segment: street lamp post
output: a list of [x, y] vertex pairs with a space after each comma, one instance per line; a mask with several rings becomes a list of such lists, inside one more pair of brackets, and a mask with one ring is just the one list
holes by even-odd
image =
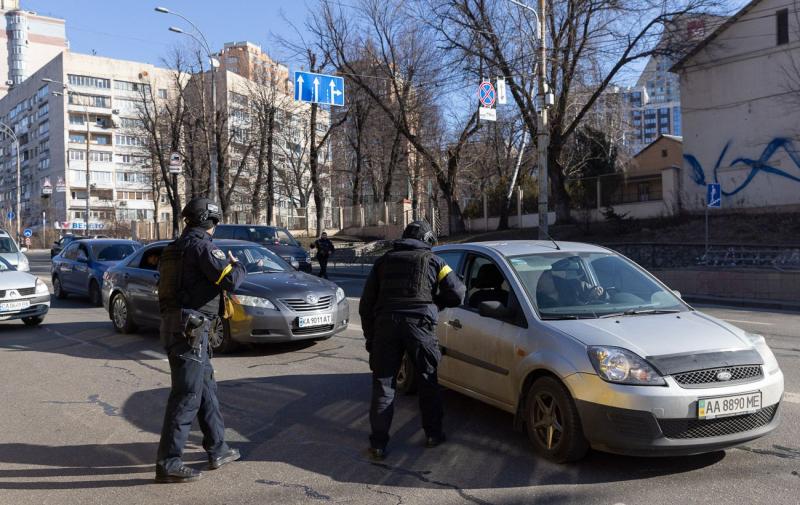
[[549, 239], [548, 229], [549, 225], [548, 214], [548, 193], [549, 189], [548, 156], [549, 133], [548, 108], [547, 98], [549, 93], [546, 81], [546, 31], [545, 0], [538, 0], [538, 12], [527, 4], [517, 0], [508, 0], [512, 3], [533, 13], [537, 19], [539, 44], [538, 87], [539, 87], [538, 100], [540, 108], [538, 116], [537, 139], [538, 163], [538, 185], [539, 189], [538, 202], [538, 239]]
[[153, 9], [157, 12], [177, 16], [190, 25], [197, 35], [191, 32], [187, 32], [178, 27], [170, 26], [168, 31], [188, 36], [197, 42], [201, 48], [205, 51], [210, 63], [211, 69], [211, 102], [212, 112], [211, 116], [212, 144], [209, 151], [210, 161], [209, 187], [210, 199], [214, 202], [218, 202], [218, 156], [217, 149], [218, 145], [217, 118], [217, 103], [216, 82], [217, 64], [207, 40], [202, 31], [190, 20], [181, 14], [160, 6]]
[[21, 232], [21, 156], [19, 140], [17, 136], [11, 127], [4, 123], [0, 122], [0, 129], [11, 136], [15, 143], [16, 151], [16, 240], [19, 241]]
[[[90, 205], [91, 189], [90, 166], [90, 119], [88, 106], [84, 104], [84, 119], [86, 127], [86, 150], [85, 154], [86, 162], [85, 170], [86, 186], [86, 195], [85, 214], [84, 218], [85, 224], [85, 236], [89, 237]], [[66, 83], [43, 77], [42, 81], [51, 84], [60, 84], [67, 93], [57, 92], [52, 92], [56, 96], [66, 96], [68, 102], [68, 98], [73, 92]], [[65, 166], [68, 166], [69, 162], [68, 149], [67, 150], [65, 161]], [[65, 173], [65, 177], [69, 174]]]

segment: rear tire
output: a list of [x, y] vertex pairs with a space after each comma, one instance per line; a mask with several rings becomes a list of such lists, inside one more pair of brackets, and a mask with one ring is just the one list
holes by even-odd
[[32, 317], [27, 317], [22, 319], [23, 322], [26, 326], [31, 327], [35, 327], [39, 325], [44, 321], [45, 317], [46, 316], [30, 316]]
[[397, 386], [396, 387], [397, 391], [406, 395], [412, 395], [417, 392], [416, 369], [413, 361], [407, 352], [404, 352], [400, 368], [397, 374], [396, 379]]
[[536, 453], [544, 458], [557, 463], [566, 463], [582, 459], [589, 449], [589, 445], [582, 431], [582, 426], [576, 406], [569, 392], [562, 383], [551, 377], [543, 377], [536, 380], [530, 388], [526, 397], [525, 418], [527, 433]]
[[62, 299], [62, 300], [67, 298], [68, 294], [63, 288], [62, 284], [58, 276], [54, 276], [53, 281], [53, 286], [54, 294], [57, 299]]
[[224, 354], [232, 352], [238, 347], [237, 343], [232, 340], [229, 322], [221, 317], [217, 317], [213, 322], [209, 331], [209, 344], [214, 354]]
[[115, 331], [125, 334], [131, 333], [136, 330], [136, 326], [132, 319], [130, 307], [124, 295], [119, 292], [111, 297], [110, 306], [110, 315]]
[[102, 295], [101, 290], [96, 280], [91, 280], [89, 287], [89, 299], [91, 304], [96, 307], [102, 305]]

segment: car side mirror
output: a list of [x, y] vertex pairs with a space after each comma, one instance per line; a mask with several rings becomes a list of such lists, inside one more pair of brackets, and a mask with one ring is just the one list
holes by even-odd
[[498, 301], [485, 301], [480, 303], [479, 308], [479, 312], [480, 316], [498, 319], [511, 319], [515, 317], [516, 313], [516, 309], [507, 307]]
[[682, 295], [680, 291], [678, 290], [672, 290], [673, 294], [679, 298], [680, 299], [682, 299]]
[[28, 247], [24, 246], [20, 248], [20, 251], [24, 253], [27, 252], [28, 252]]

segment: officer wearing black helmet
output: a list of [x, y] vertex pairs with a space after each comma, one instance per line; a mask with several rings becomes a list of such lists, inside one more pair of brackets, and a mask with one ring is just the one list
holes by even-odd
[[419, 402], [426, 439], [425, 447], [436, 447], [445, 440], [442, 424], [443, 409], [438, 384], [437, 369], [441, 354], [435, 332], [439, 309], [460, 306], [465, 294], [465, 286], [448, 265], [430, 251], [436, 237], [425, 221], [413, 221], [404, 231], [402, 239], [394, 242], [393, 249], [377, 260], [368, 277], [361, 300], [359, 310], [372, 372], [370, 456], [377, 460], [385, 459], [392, 419], [397, 375], [405, 352], [412, 359], [417, 376]]
[[160, 335], [168, 355], [171, 373], [172, 387], [168, 401], [157, 455], [156, 482], [163, 483], [189, 482], [199, 479], [202, 473], [183, 464], [182, 455], [195, 416], [203, 434], [203, 446], [209, 457], [209, 469], [213, 470], [240, 457], [238, 450], [230, 448], [224, 441], [224, 425], [216, 394], [217, 389], [209, 356], [208, 332], [215, 317], [224, 314], [224, 302], [220, 294], [224, 291], [233, 291], [241, 284], [246, 274], [245, 268], [231, 254], [227, 256], [212, 243], [212, 234], [221, 217], [218, 206], [207, 198], [196, 198], [189, 201], [181, 213], [187, 226], [181, 236], [166, 247], [160, 255], [158, 295], [161, 318]]

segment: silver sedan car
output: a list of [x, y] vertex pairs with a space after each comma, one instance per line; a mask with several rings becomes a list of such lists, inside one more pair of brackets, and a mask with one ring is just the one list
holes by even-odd
[[[464, 280], [468, 290], [464, 305], [443, 311], [437, 331], [443, 355], [438, 374], [443, 385], [514, 414], [516, 427], [526, 430], [536, 452], [558, 463], [580, 459], [590, 447], [614, 453], [655, 456], [694, 454], [728, 448], [768, 434], [778, 426], [784, 385], [783, 374], [764, 339], [692, 308], [657, 279], [625, 257], [603, 247], [567, 242], [513, 241], [502, 243], [479, 243], [442, 246], [434, 249]], [[413, 373], [407, 361], [399, 377], [400, 386], [409, 387]]]

